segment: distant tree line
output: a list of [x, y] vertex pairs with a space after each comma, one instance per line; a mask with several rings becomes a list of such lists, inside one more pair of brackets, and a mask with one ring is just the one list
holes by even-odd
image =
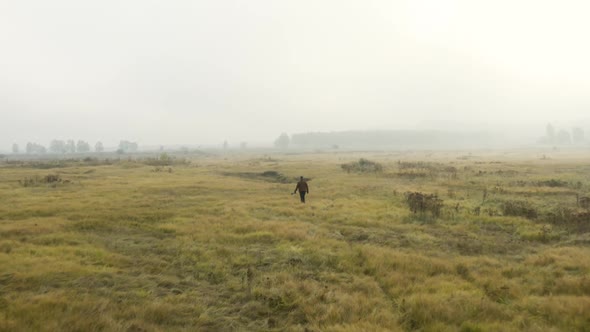
[[[91, 152], [91, 146], [88, 142], [81, 140], [75, 141], [71, 139], [67, 140], [62, 140], [54, 139], [49, 144], [48, 148], [38, 143], [30, 142], [26, 143], [25, 153], [30, 154], [45, 154], [47, 153], [58, 154], [87, 153]], [[123, 153], [138, 151], [138, 143], [122, 140], [119, 145], [119, 150], [116, 151]], [[99, 141], [94, 144], [94, 152], [101, 153], [99, 152], [104, 152], [104, 146], [102, 142]], [[16, 154], [20, 153], [20, 146], [15, 142], [12, 146], [12, 153]]]
[[585, 142], [585, 133], [583, 129], [579, 127], [572, 128], [571, 132], [565, 129], [561, 129], [557, 130], [553, 125], [549, 123], [545, 129], [545, 136], [541, 137], [538, 142], [541, 144], [570, 145], [568, 144], [581, 144]]
[[89, 143], [81, 140], [78, 140], [76, 144], [72, 139], [66, 141], [60, 140], [53, 140], [50, 142], [49, 151], [54, 154], [75, 153], [85, 153], [90, 152], [90, 147]]
[[299, 146], [328, 147], [337, 148], [341, 146], [364, 147], [409, 147], [430, 146], [434, 147], [451, 146], [464, 146], [470, 144], [488, 144], [493, 142], [493, 138], [489, 134], [477, 132], [467, 133], [460, 133], [431, 130], [377, 130], [373, 131], [352, 131], [330, 132], [317, 132], [293, 134], [289, 144]]

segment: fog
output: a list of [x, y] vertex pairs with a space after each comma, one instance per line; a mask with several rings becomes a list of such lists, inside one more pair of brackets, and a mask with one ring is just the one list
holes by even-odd
[[500, 1], [467, 0], [345, 1], [340, 0], [304, 1], [144, 1], [21, 0], [0, 2], [0, 151], [8, 151], [15, 142], [22, 147], [29, 141], [47, 145], [52, 139], [102, 141], [107, 146], [116, 146], [120, 140], [132, 140], [143, 146], [182, 144], [199, 145], [221, 144], [226, 140], [235, 147], [244, 140], [250, 145], [271, 144], [279, 134], [355, 130], [431, 130], [504, 132], [503, 137], [513, 137], [515, 142], [535, 142], [535, 138], [544, 135], [546, 123], [569, 130], [576, 125], [590, 132], [590, 46], [588, 42], [590, 2], [579, 0], [547, 1], [540, 0]]

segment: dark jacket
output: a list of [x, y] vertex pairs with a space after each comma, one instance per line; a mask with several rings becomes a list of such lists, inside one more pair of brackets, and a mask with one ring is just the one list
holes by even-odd
[[295, 191], [296, 193], [298, 189], [300, 192], [304, 192], [309, 193], [309, 189], [306, 181], [302, 180], [297, 183], [294, 193]]

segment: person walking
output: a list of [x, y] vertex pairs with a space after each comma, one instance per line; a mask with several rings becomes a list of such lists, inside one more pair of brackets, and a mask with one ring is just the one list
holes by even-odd
[[297, 184], [294, 192], [292, 193], [295, 194], [298, 190], [300, 195], [300, 196], [302, 204], [303, 203], [305, 203], [305, 195], [309, 193], [309, 188], [307, 183], [304, 179], [302, 175], [300, 178], [300, 180]]

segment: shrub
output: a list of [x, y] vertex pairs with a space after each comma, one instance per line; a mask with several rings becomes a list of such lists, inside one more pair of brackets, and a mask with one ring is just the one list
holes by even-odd
[[[54, 186], [58, 183], [62, 183], [62, 182], [60, 175], [49, 174], [40, 179], [37, 175], [33, 178], [25, 178], [22, 180], [18, 180], [19, 184], [23, 186], [23, 187], [27, 187], [38, 186], [42, 184], [53, 184]], [[65, 180], [63, 183], [67, 183], [71, 182], [69, 180]]]
[[276, 171], [266, 171], [262, 173], [259, 175], [265, 178], [268, 178], [269, 181], [272, 181], [282, 183], [290, 183], [289, 179], [282, 174]]
[[[265, 171], [261, 173], [253, 173], [247, 172], [235, 173], [227, 172], [222, 175], [229, 176], [235, 176], [247, 179], [257, 180], [261, 180], [270, 182], [283, 183], [289, 183], [293, 181], [284, 175], [276, 171]], [[305, 179], [308, 181], [311, 179], [307, 178]], [[293, 179], [296, 181], [299, 179]]]
[[172, 173], [173, 171], [171, 167], [168, 167], [168, 168], [157, 166], [159, 167], [155, 167], [152, 171], [153, 172], [159, 173], [160, 172], [165, 172]]
[[61, 179], [59, 175], [55, 175], [49, 174], [51, 175], [46, 175], [44, 178], [44, 182], [48, 183], [61, 182]]
[[554, 179], [549, 179], [551, 180], [538, 181], [534, 183], [538, 186], [557, 187], [566, 187], [570, 184], [566, 181], [565, 181]]
[[376, 162], [371, 161], [363, 158], [358, 160], [360, 161], [343, 164], [340, 167], [348, 173], [353, 172], [362, 173], [375, 172], [373, 173], [381, 172], [383, 169], [382, 165]]
[[581, 197], [578, 195], [576, 195], [577, 201], [577, 205], [582, 208], [587, 209], [589, 209], [590, 207], [590, 198], [585, 196]]
[[538, 213], [536, 209], [532, 205], [532, 204], [527, 201], [508, 201], [503, 203], [502, 208], [503, 214], [507, 216], [519, 216], [524, 217], [528, 219], [535, 219], [538, 217]]
[[185, 165], [190, 164], [189, 160], [182, 158], [177, 158], [166, 153], [162, 153], [159, 157], [147, 158], [140, 160], [143, 164], [151, 166], [164, 166]]
[[401, 171], [396, 173], [396, 176], [410, 179], [423, 178], [427, 177], [431, 174], [423, 170], [418, 170], [410, 169], [408, 170]]
[[546, 221], [555, 225], [561, 226], [567, 229], [577, 231], [578, 233], [582, 233], [590, 231], [590, 211], [582, 211], [582, 212], [572, 209], [564, 207], [558, 207], [546, 215]]
[[418, 213], [422, 214], [429, 213], [435, 218], [439, 218], [443, 205], [443, 200], [438, 198], [436, 194], [426, 194], [418, 192], [411, 192], [406, 194], [406, 201], [410, 209], [414, 214]]
[[548, 221], [553, 224], [566, 224], [572, 221], [574, 213], [576, 212], [571, 209], [566, 207], [557, 207], [546, 215], [547, 221]]

